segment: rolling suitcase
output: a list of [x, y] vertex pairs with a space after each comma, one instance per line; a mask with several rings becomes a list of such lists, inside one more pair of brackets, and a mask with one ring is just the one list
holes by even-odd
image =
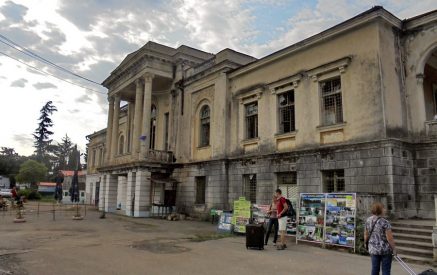
[[258, 248], [259, 250], [263, 250], [264, 248], [264, 226], [261, 224], [247, 224], [246, 227], [246, 248]]
[[394, 255], [394, 257], [399, 263], [408, 273], [408, 274], [413, 275], [437, 275], [437, 273], [431, 269], [424, 271], [418, 274], [407, 265], [401, 258], [396, 255]]

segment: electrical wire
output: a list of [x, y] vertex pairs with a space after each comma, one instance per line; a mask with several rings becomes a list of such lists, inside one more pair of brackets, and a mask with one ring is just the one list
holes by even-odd
[[87, 87], [68, 80], [62, 78], [47, 72], [40, 69], [34, 66], [28, 64], [20, 60], [5, 53], [1, 51], [0, 50], [0, 54], [1, 54], [18, 62], [34, 70], [46, 75], [53, 77], [57, 79], [68, 83], [82, 88], [87, 90], [90, 91], [102, 94], [107, 94], [104, 92], [98, 91]]
[[101, 86], [101, 84], [97, 82], [82, 76], [78, 74], [60, 66], [44, 58], [39, 55], [20, 45], [5, 36], [1, 34], [0, 33], [0, 38], [2, 38], [3, 40], [0, 39], [0, 42], [24, 54], [30, 57], [35, 58], [44, 63], [58, 69], [63, 71], [74, 76], [82, 79], [97, 85]]

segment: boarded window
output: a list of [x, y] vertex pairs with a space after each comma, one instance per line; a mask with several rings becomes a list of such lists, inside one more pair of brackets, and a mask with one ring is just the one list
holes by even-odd
[[210, 110], [209, 106], [203, 106], [200, 113], [200, 142], [199, 146], [202, 147], [210, 145]]
[[337, 124], [343, 122], [342, 97], [341, 86], [341, 82], [340, 77], [322, 82], [320, 84], [321, 95], [322, 115], [322, 125], [330, 125]]
[[245, 139], [250, 139], [258, 137], [258, 107], [257, 102], [256, 102], [245, 105], [245, 110], [246, 130], [246, 134]]
[[243, 193], [244, 197], [252, 203], [256, 203], [257, 191], [257, 187], [256, 174], [249, 174], [243, 176]]
[[195, 203], [198, 204], [205, 204], [206, 190], [206, 177], [202, 176], [203, 177], [196, 177], [196, 199]]
[[332, 170], [328, 171], [323, 171], [324, 192], [328, 193], [343, 192], [345, 191], [345, 185], [344, 170]]
[[287, 133], [295, 131], [295, 112], [294, 91], [289, 91], [278, 95], [278, 99], [279, 125], [279, 132], [282, 133]]

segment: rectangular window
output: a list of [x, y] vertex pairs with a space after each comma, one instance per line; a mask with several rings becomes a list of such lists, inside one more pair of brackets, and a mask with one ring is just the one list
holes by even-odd
[[324, 192], [328, 193], [343, 192], [345, 191], [345, 185], [344, 170], [333, 170], [329, 171], [323, 171]]
[[203, 177], [196, 177], [196, 199], [195, 203], [198, 204], [205, 204], [206, 190], [206, 177], [202, 176]]
[[257, 102], [256, 102], [245, 105], [245, 112], [246, 130], [246, 134], [245, 139], [250, 139], [258, 137], [258, 107]]
[[92, 157], [92, 166], [95, 167], [96, 165], [96, 149], [95, 149], [91, 152], [93, 152]]
[[164, 127], [165, 131], [164, 136], [164, 150], [167, 151], [169, 150], [169, 145], [168, 141], [169, 135], [169, 114], [168, 112], [164, 114], [164, 123], [165, 123]]
[[295, 172], [285, 172], [281, 173], [277, 173], [277, 188], [281, 189], [283, 196], [289, 199], [292, 203], [294, 208], [296, 209], [297, 207], [299, 195], [299, 191], [297, 181], [297, 173]]
[[343, 122], [342, 98], [341, 85], [341, 81], [339, 76], [337, 78], [321, 82], [320, 83], [321, 98], [322, 114], [322, 125], [330, 125], [337, 124]]
[[243, 193], [244, 197], [252, 203], [256, 203], [257, 189], [256, 174], [250, 174], [246, 175], [243, 175]]
[[278, 95], [278, 101], [279, 123], [279, 132], [282, 133], [287, 133], [295, 131], [295, 109], [294, 94], [294, 90], [292, 90]]

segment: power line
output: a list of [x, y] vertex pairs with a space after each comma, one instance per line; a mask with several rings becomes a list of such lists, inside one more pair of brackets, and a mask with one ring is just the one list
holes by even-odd
[[14, 60], [24, 65], [33, 69], [34, 70], [46, 75], [53, 77], [57, 79], [68, 83], [82, 88], [90, 91], [102, 94], [106, 94], [107, 93], [103, 92], [88, 88], [88, 87], [75, 83], [59, 77], [57, 76], [42, 70], [38, 68], [28, 64], [20, 60], [5, 53], [0, 51], [0, 55], [1, 54]]
[[20, 45], [5, 36], [1, 34], [0, 35], [1, 38], [7, 41], [7, 42], [0, 40], [0, 42], [24, 54], [35, 59], [35, 58], [42, 62], [65, 72], [74, 76], [82, 79], [97, 85], [101, 86], [101, 84], [97, 82], [82, 76], [78, 74], [60, 66], [44, 58], [39, 55]]

